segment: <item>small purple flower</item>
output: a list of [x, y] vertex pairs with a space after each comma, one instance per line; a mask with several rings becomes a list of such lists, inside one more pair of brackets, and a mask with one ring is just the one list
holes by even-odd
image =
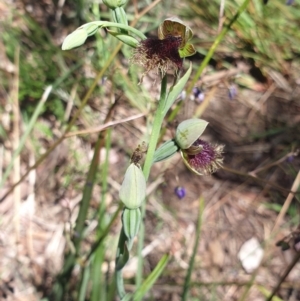
[[294, 161], [294, 157], [295, 156], [291, 155], [287, 157], [286, 160], [288, 163], [292, 163]]
[[183, 199], [184, 198], [186, 194], [186, 190], [182, 187], [181, 186], [177, 186], [174, 191], [177, 196], [179, 199]]
[[202, 90], [197, 87], [194, 87], [193, 90], [193, 94], [195, 98], [195, 100], [197, 103], [201, 103], [204, 99], [205, 95]]
[[222, 155], [224, 147], [223, 145], [213, 145], [198, 138], [188, 149], [181, 150], [182, 156], [187, 167], [196, 173], [200, 175], [206, 174], [210, 174], [214, 172], [222, 166], [223, 160], [223, 155]]
[[233, 100], [237, 95], [237, 91], [238, 93], [236, 85], [232, 84], [231, 84], [228, 90], [228, 95], [230, 99], [231, 100]]
[[286, 3], [287, 6], [289, 6], [293, 4], [294, 2], [294, 0], [287, 0]]

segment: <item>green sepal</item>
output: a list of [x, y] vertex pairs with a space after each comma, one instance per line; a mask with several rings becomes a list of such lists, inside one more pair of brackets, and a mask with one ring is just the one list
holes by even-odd
[[179, 49], [179, 54], [181, 58], [183, 58], [194, 55], [196, 52], [196, 51], [193, 45], [188, 43], [183, 47], [184, 48]]
[[155, 151], [154, 156], [153, 163], [159, 162], [167, 159], [171, 157], [177, 153], [179, 149], [178, 145], [176, 144], [175, 140], [169, 140], [165, 142]]
[[131, 210], [126, 208], [125, 208], [123, 212], [122, 218], [123, 228], [125, 234], [128, 240], [127, 239], [128, 245], [128, 250], [131, 250], [133, 243], [135, 237], [138, 233], [142, 217], [141, 212], [139, 208]]
[[204, 120], [195, 118], [194, 118], [183, 121], [179, 124], [176, 130], [175, 139], [176, 142], [180, 148], [181, 149], [186, 149], [188, 148], [201, 136], [205, 129], [208, 124], [208, 122]]
[[164, 20], [160, 25], [158, 29], [158, 35], [159, 39], [164, 39], [169, 36], [180, 37], [181, 39], [181, 43], [179, 47], [179, 53], [181, 58], [184, 58], [192, 55], [196, 53], [196, 51], [193, 45], [187, 42], [192, 38], [193, 34], [193, 33], [190, 27], [186, 25], [185, 25], [183, 21], [176, 17], [172, 17]]
[[146, 196], [146, 181], [143, 173], [141, 170], [141, 168], [133, 163], [132, 162], [127, 169], [125, 174], [124, 179], [119, 192], [119, 196], [121, 200], [124, 204], [126, 208], [131, 209], [135, 209], [140, 207]]

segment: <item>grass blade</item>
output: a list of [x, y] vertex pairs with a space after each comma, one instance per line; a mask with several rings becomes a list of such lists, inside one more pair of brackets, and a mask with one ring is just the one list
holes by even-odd
[[164, 270], [167, 264], [169, 259], [169, 254], [168, 256], [167, 254], [163, 256], [155, 268], [152, 272], [143, 283], [140, 287], [135, 293], [133, 297], [133, 300], [135, 301], [141, 301], [147, 292], [154, 284], [157, 279]]
[[191, 283], [191, 277], [194, 266], [195, 258], [197, 252], [200, 239], [200, 235], [202, 223], [202, 216], [204, 209], [204, 201], [203, 197], [199, 197], [199, 205], [198, 220], [196, 232], [196, 237], [192, 255], [189, 264], [189, 266], [185, 280], [185, 282], [183, 288], [182, 301], [186, 301], [188, 297], [189, 288]]

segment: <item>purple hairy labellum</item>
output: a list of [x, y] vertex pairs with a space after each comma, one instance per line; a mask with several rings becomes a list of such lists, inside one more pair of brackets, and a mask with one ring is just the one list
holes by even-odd
[[146, 69], [145, 74], [152, 70], [157, 70], [164, 74], [172, 68], [175, 72], [182, 68], [183, 61], [179, 54], [178, 50], [182, 40], [180, 37], [168, 36], [166, 38], [161, 40], [157, 38], [149, 38], [140, 42], [139, 46], [135, 49], [132, 57], [131, 62], [142, 66]]
[[224, 147], [223, 145], [213, 145], [198, 138], [188, 149], [180, 150], [185, 163], [189, 169], [200, 175], [206, 174], [210, 174], [214, 172], [222, 166], [223, 160], [223, 155], [222, 155]]

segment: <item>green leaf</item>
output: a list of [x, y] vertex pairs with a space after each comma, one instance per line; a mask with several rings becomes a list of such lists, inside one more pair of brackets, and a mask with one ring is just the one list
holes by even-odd
[[124, 248], [123, 250], [124, 252], [117, 257], [116, 264], [116, 270], [120, 271], [125, 266], [129, 259], [129, 252], [126, 241], [124, 244]]
[[134, 294], [133, 299], [135, 301], [141, 301], [147, 292], [154, 284], [163, 271], [167, 264], [169, 259], [169, 255], [164, 255], [156, 266], [155, 268], [143, 283], [140, 287]]
[[172, 87], [171, 87], [170, 91], [167, 96], [166, 105], [166, 106], [164, 110], [165, 115], [173, 104], [176, 99], [182, 91], [188, 80], [191, 74], [192, 69], [192, 65], [190, 62], [190, 66], [185, 75], [181, 78], [180, 79], [177, 84]]

